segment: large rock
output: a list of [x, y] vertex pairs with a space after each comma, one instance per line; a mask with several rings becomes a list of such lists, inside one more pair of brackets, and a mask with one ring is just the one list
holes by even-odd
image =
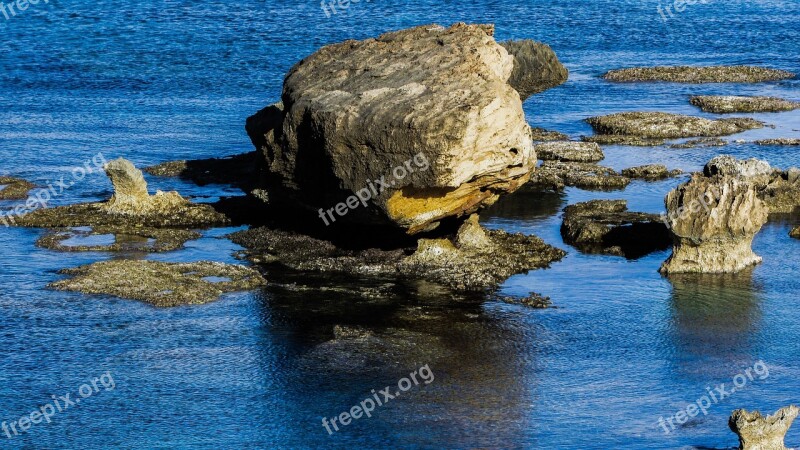
[[734, 411], [729, 420], [729, 428], [739, 436], [740, 450], [786, 450], [784, 443], [785, 435], [800, 411], [798, 407], [794, 405], [782, 408], [772, 415], [764, 417], [757, 411], [751, 412], [741, 409]]
[[768, 207], [758, 196], [756, 184], [745, 178], [721, 175], [707, 176], [696, 174], [690, 180], [668, 194], [665, 201], [668, 214], [666, 219], [673, 236], [673, 254], [661, 267], [662, 273], [728, 273], [737, 272], [760, 262], [761, 258], [752, 251], [752, 242], [755, 235], [767, 221]]
[[514, 68], [509, 82], [519, 93], [523, 100], [532, 95], [560, 85], [568, 80], [568, 71], [560, 62], [551, 47], [545, 44], [528, 39], [516, 41], [512, 40], [500, 44], [515, 58]]
[[[528, 181], [536, 162], [530, 130], [524, 116], [520, 96], [508, 82], [514, 67], [514, 58], [493, 39], [493, 26], [457, 24], [447, 29], [434, 24], [388, 33], [372, 39], [328, 45], [295, 65], [285, 79], [282, 102], [248, 119], [247, 130], [254, 144], [264, 153], [273, 189], [286, 191], [280, 197], [302, 207], [327, 210], [354, 193], [368, 191], [375, 181], [385, 179], [391, 184], [382, 190], [374, 190], [367, 203], [371, 208], [360, 208], [347, 214], [347, 219], [361, 222], [378, 221], [401, 227], [411, 234], [435, 228], [440, 220], [453, 216], [465, 217], [495, 202], [501, 194], [513, 191]], [[428, 160], [429, 166], [403, 170], [415, 158]]]

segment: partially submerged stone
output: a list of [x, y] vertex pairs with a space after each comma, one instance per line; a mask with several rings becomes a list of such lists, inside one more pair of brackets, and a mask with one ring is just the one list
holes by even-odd
[[571, 186], [589, 190], [615, 190], [624, 189], [630, 182], [629, 178], [622, 176], [611, 168], [588, 163], [565, 162], [555, 161], [545, 161], [533, 173], [526, 189], [544, 189], [561, 190], [566, 186]]
[[[194, 231], [177, 229], [161, 229], [131, 226], [99, 226], [86, 229], [76, 228], [49, 232], [36, 241], [36, 246], [58, 251], [77, 252], [166, 252], [181, 249], [186, 242], [201, 237], [200, 233]], [[75, 245], [66, 245], [65, 241], [75, 239], [79, 241], [90, 241], [95, 237], [113, 237], [113, 242], [105, 244], [91, 243], [79, 243]]]
[[538, 144], [534, 146], [535, 151], [538, 158], [546, 161], [550, 160], [570, 162], [598, 162], [606, 157], [599, 145], [595, 143], [568, 141], [556, 141], [554, 142], [547, 142]]
[[623, 176], [633, 179], [643, 179], [649, 181], [660, 180], [681, 175], [684, 172], [678, 169], [669, 170], [664, 164], [651, 164], [624, 169], [621, 172]]
[[671, 243], [671, 237], [660, 215], [627, 211], [627, 200], [594, 200], [571, 205], [565, 208], [561, 232], [565, 242], [586, 253], [598, 253], [637, 258], [655, 251], [668, 249]]
[[646, 82], [657, 81], [683, 83], [751, 83], [789, 79], [794, 78], [795, 74], [787, 71], [751, 66], [715, 66], [701, 67], [679, 66], [660, 66], [658, 67], [640, 67], [612, 70], [606, 73], [603, 78], [610, 81], [621, 82]]
[[756, 96], [752, 97], [740, 96], [694, 96], [690, 98], [690, 103], [698, 107], [704, 112], [717, 113], [747, 113], [778, 112], [789, 111], [800, 108], [800, 102], [796, 102], [774, 97]]
[[800, 412], [800, 408], [792, 405], [780, 409], [772, 415], [764, 417], [757, 411], [749, 412], [744, 409], [734, 410], [729, 419], [729, 428], [739, 436], [739, 450], [786, 450], [784, 442], [785, 435]]
[[514, 57], [514, 68], [508, 81], [511, 86], [518, 91], [522, 100], [532, 95], [560, 85], [568, 80], [568, 70], [561, 64], [556, 55], [549, 45], [528, 39], [523, 40], [510, 40], [500, 44]]
[[15, 200], [26, 199], [29, 193], [35, 186], [34, 184], [20, 178], [4, 176], [0, 176], [0, 200]]
[[535, 309], [544, 309], [552, 307], [552, 302], [550, 298], [534, 292], [531, 292], [528, 296], [524, 297], [501, 295], [496, 296], [497, 300], [508, 304], [519, 305]]
[[216, 300], [222, 293], [248, 290], [265, 285], [266, 281], [259, 272], [249, 267], [205, 261], [189, 263], [169, 263], [156, 261], [134, 260], [111, 260], [59, 271], [71, 278], [51, 283], [49, 287], [57, 290], [81, 292], [87, 294], [101, 294], [143, 301], [159, 307], [169, 307], [182, 305], [207, 303]]
[[704, 138], [692, 139], [686, 140], [685, 142], [677, 143], [669, 145], [670, 148], [685, 148], [708, 147], [713, 147], [724, 146], [728, 145], [728, 141], [721, 139], [717, 137], [702, 137]]
[[763, 127], [763, 123], [751, 118], [732, 118], [716, 120], [670, 113], [656, 112], [626, 112], [590, 118], [586, 121], [592, 126], [597, 134], [604, 135], [617, 135], [634, 136], [643, 138], [672, 139], [705, 136], [723, 136]]
[[758, 145], [775, 146], [796, 146], [800, 145], [800, 138], [780, 138], [776, 139], [770, 139], [758, 140], [754, 142]]
[[652, 138], [644, 138], [636, 136], [622, 135], [596, 134], [598, 135], [586, 136], [582, 136], [581, 140], [585, 142], [591, 142], [603, 145], [621, 145], [647, 147], [660, 146], [666, 143], [666, 139]]
[[792, 229], [790, 233], [790, 237], [800, 239], [800, 226], [793, 229]]
[[[525, 119], [519, 95], [508, 82], [514, 68], [514, 57], [493, 39], [493, 26], [459, 24], [446, 28], [434, 24], [388, 33], [376, 38], [328, 45], [295, 65], [285, 78], [281, 105], [272, 106], [247, 119], [247, 132], [264, 158], [272, 185], [269, 190], [284, 191], [271, 197], [297, 208], [328, 209], [361, 191], [368, 206], [350, 210], [341, 220], [360, 224], [380, 222], [414, 234], [435, 229], [444, 218], [465, 217], [493, 203], [504, 193], [513, 192], [527, 182], [536, 161], [529, 127]], [[374, 180], [389, 182], [372, 191]]]
[[563, 133], [557, 131], [549, 130], [543, 128], [535, 127], [531, 129], [532, 135], [532, 140], [535, 142], [560, 141], [564, 141], [569, 139], [569, 136]]

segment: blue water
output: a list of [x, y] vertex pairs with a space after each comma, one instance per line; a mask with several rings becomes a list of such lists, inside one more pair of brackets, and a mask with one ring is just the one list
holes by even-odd
[[[579, 253], [561, 241], [559, 211], [568, 204], [592, 198], [626, 198], [633, 209], [660, 213], [664, 195], [681, 180], [633, 183], [624, 191], [601, 193], [570, 189], [559, 195], [518, 194], [502, 201], [482, 217], [489, 227], [536, 234], [570, 254], [551, 268], [513, 277], [502, 288], [507, 294], [538, 292], [551, 297], [558, 309], [535, 311], [483, 299], [456, 298], [425, 283], [386, 287], [379, 279], [345, 283], [309, 275], [266, 273], [273, 285], [257, 292], [233, 293], [210, 305], [160, 309], [129, 300], [48, 291], [59, 269], [117, 257], [136, 257], [170, 261], [213, 260], [234, 263], [237, 247], [222, 237], [232, 229], [210, 230], [182, 251], [153, 255], [51, 252], [33, 246], [43, 230], [0, 229], [0, 421], [13, 422], [69, 391], [74, 397], [83, 383], [110, 372], [116, 384], [10, 439], [0, 430], [0, 448], [164, 449], [361, 448], [530, 448], [599, 449], [730, 448], [738, 443], [726, 424], [731, 410], [741, 407], [769, 411], [800, 400], [800, 310], [797, 303], [800, 242], [787, 236], [797, 217], [769, 223], [753, 244], [765, 262], [749, 273], [727, 278], [665, 279], [656, 271], [668, 252], [655, 253], [635, 261]], [[532, 38], [549, 43], [572, 72], [569, 83], [531, 98], [524, 104], [530, 125], [556, 129], [576, 137], [591, 133], [583, 118], [625, 110], [653, 110], [704, 115], [687, 103], [691, 94], [775, 95], [800, 100], [800, 80], [750, 85], [609, 84], [597, 78], [606, 70], [635, 65], [680, 64], [760, 64], [800, 73], [800, 1], [720, 0], [694, 4], [664, 22], [653, 0], [447, 1], [363, 1], [327, 18], [318, 2], [289, 0], [195, 1], [52, 0], [34, 5], [7, 20], [0, 14], [0, 175], [23, 176], [43, 186], [56, 181], [100, 152], [107, 158], [123, 156], [141, 166], [169, 160], [232, 155], [252, 150], [243, 128], [246, 116], [279, 99], [282, 77], [292, 64], [325, 44], [424, 23], [495, 22], [497, 39]], [[734, 146], [690, 149], [607, 147], [605, 164], [617, 169], [653, 162], [692, 171], [720, 152], [763, 158], [780, 168], [800, 164], [800, 154], [790, 147]], [[667, 435], [657, 423], [763, 359], [770, 372]], [[427, 364], [435, 377], [329, 436], [320, 419], [340, 414]], [[53, 204], [98, 200], [110, 195], [110, 183], [97, 172], [69, 187]], [[733, 138], [800, 137], [800, 112], [752, 115], [776, 126]], [[241, 193], [228, 186], [198, 187], [178, 180], [149, 178], [152, 188], [174, 189], [202, 200]], [[368, 329], [367, 337], [334, 339], [335, 325]], [[291, 283], [352, 289], [319, 291], [291, 288]], [[800, 446], [800, 429], [788, 434], [786, 443]], [[377, 296], [359, 295], [358, 289], [382, 293]]]

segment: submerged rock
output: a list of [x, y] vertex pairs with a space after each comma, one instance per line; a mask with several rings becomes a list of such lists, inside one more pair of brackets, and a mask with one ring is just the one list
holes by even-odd
[[565, 141], [569, 139], [569, 136], [563, 133], [557, 131], [549, 130], [542, 128], [535, 127], [531, 129], [532, 135], [532, 140], [535, 142], [560, 141]]
[[770, 139], [758, 140], [754, 143], [758, 145], [777, 146], [795, 146], [800, 145], [800, 138], [781, 138], [777, 139]]
[[552, 302], [550, 298], [543, 296], [539, 293], [531, 292], [528, 296], [524, 297], [506, 296], [497, 296], [496, 299], [505, 303], [524, 306], [536, 309], [544, 309], [552, 307]]
[[764, 417], [757, 411], [751, 412], [741, 409], [734, 411], [731, 415], [729, 421], [729, 428], [739, 436], [740, 450], [786, 450], [784, 442], [785, 435], [800, 412], [800, 408], [793, 405], [782, 408], [772, 415]]
[[585, 142], [591, 142], [603, 145], [617, 145], [638, 146], [645, 147], [660, 146], [666, 143], [666, 139], [648, 138], [626, 135], [620, 135], [598, 134], [597, 135], [587, 136], [582, 136], [581, 140]]
[[[368, 206], [350, 210], [342, 220], [360, 223], [382, 223], [399, 227], [412, 234], [435, 229], [443, 218], [465, 217], [495, 202], [502, 193], [512, 192], [527, 182], [536, 161], [530, 132], [518, 93], [507, 83], [514, 69], [514, 58], [493, 39], [494, 26], [459, 24], [446, 28], [434, 24], [388, 33], [377, 38], [327, 45], [294, 66], [285, 78], [281, 106], [273, 105], [247, 120], [247, 131], [266, 162], [273, 190], [284, 191], [271, 197], [296, 208], [329, 209], [350, 196], [361, 195]], [[373, 180], [387, 181], [375, 190]]]
[[569, 162], [596, 162], [606, 158], [599, 145], [595, 143], [568, 141], [557, 141], [537, 144], [534, 148], [539, 159], [547, 161], [551, 160]]
[[87, 294], [103, 294], [124, 298], [144, 301], [159, 307], [167, 307], [191, 304], [201, 304], [216, 300], [222, 293], [248, 290], [267, 284], [259, 272], [249, 267], [205, 261], [190, 263], [168, 263], [156, 261], [128, 260], [111, 260], [59, 271], [73, 277], [52, 283], [48, 287], [58, 290], [81, 292]]
[[551, 47], [545, 44], [528, 39], [515, 41], [507, 41], [500, 44], [514, 57], [514, 68], [508, 81], [512, 87], [517, 90], [522, 100], [532, 95], [560, 85], [568, 80], [568, 71], [560, 62]]
[[692, 139], [683, 142], [669, 145], [670, 148], [684, 148], [707, 147], [711, 147], [724, 146], [728, 145], [728, 141], [721, 139], [717, 137], [704, 137], [706, 138]]
[[796, 77], [793, 73], [781, 70], [750, 66], [719, 66], [701, 67], [679, 66], [661, 66], [659, 67], [641, 67], [613, 70], [606, 73], [603, 78], [610, 81], [621, 82], [640, 82], [659, 81], [683, 83], [750, 83], [790, 79]]
[[[161, 229], [132, 226], [97, 226], [87, 230], [78, 228], [61, 231], [51, 231], [36, 241], [36, 245], [40, 247], [58, 251], [79, 252], [85, 251], [98, 252], [166, 252], [181, 249], [187, 241], [200, 238], [201, 234], [194, 231], [175, 229]], [[107, 244], [89, 244], [65, 245], [64, 241], [71, 239], [89, 239], [101, 236], [113, 236], [114, 242]]]
[[738, 133], [749, 129], [762, 128], [764, 124], [751, 118], [732, 118], [715, 120], [698, 117], [659, 112], [626, 112], [591, 118], [586, 120], [599, 135], [620, 135], [650, 138], [671, 139], [702, 136], [722, 136]]
[[0, 186], [5, 186], [0, 191], [0, 200], [14, 200], [27, 199], [29, 192], [36, 186], [24, 179], [14, 177], [0, 176]]
[[752, 251], [752, 242], [755, 235], [767, 221], [768, 207], [758, 196], [756, 184], [744, 178], [723, 175], [705, 176], [696, 173], [690, 180], [668, 194], [665, 201], [668, 213], [667, 222], [673, 237], [673, 254], [661, 267], [662, 273], [728, 273], [737, 272], [760, 262], [761, 258]]
[[704, 112], [717, 113], [745, 113], [776, 112], [789, 111], [800, 108], [800, 102], [789, 101], [782, 98], [758, 96], [754, 97], [738, 96], [694, 96], [690, 98], [690, 103], [698, 107]]
[[670, 171], [665, 165], [659, 164], [651, 164], [647, 165], [639, 166], [625, 169], [621, 172], [623, 176], [633, 179], [642, 179], [650, 181], [660, 180], [681, 175], [683, 171], [676, 169]]
[[636, 258], [643, 256], [652, 252], [669, 248], [672, 241], [666, 225], [660, 215], [628, 211], [626, 200], [594, 200], [565, 207], [561, 233], [565, 242], [586, 253], [599, 253]]
[[630, 182], [629, 178], [622, 176], [611, 168], [588, 163], [565, 162], [555, 161], [544, 161], [542, 165], [535, 170], [526, 189], [543, 189], [562, 190], [566, 185], [591, 190], [613, 190], [624, 189]]

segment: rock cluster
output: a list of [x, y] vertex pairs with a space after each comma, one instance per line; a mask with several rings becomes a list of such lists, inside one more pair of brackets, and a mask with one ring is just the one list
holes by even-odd
[[614, 70], [610, 71], [602, 77], [607, 80], [618, 82], [643, 82], [658, 81], [684, 83], [751, 83], [795, 78], [795, 74], [786, 71], [760, 67], [748, 66], [716, 66], [702, 67], [680, 66], [661, 66], [659, 67], [638, 67]]
[[704, 112], [717, 113], [743, 113], [776, 112], [789, 111], [800, 108], [800, 102], [796, 102], [774, 97], [717, 96], [694, 96], [690, 98], [690, 103], [698, 107]]
[[793, 405], [779, 409], [775, 414], [764, 417], [757, 411], [751, 412], [741, 409], [734, 411], [729, 418], [729, 428], [739, 436], [739, 450], [786, 450], [784, 442], [785, 435], [800, 412], [800, 408]]

